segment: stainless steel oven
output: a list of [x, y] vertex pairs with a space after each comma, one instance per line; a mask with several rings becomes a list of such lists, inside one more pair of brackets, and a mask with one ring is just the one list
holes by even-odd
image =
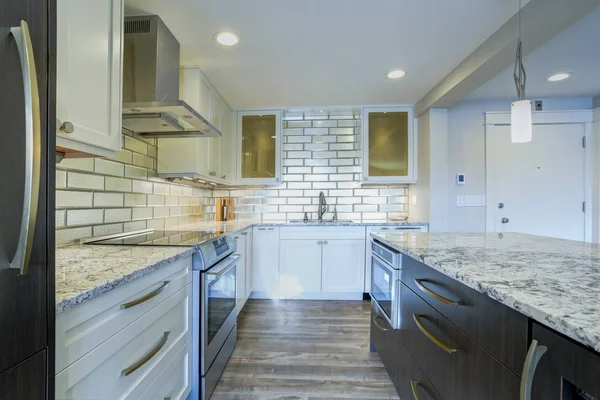
[[377, 241], [373, 241], [372, 246], [371, 293], [371, 298], [377, 305], [381, 309], [382, 313], [393, 329], [399, 329], [400, 319], [400, 310], [399, 303], [400, 285], [401, 255], [396, 251]]
[[231, 235], [226, 235], [198, 246], [199, 250], [194, 259], [193, 278], [194, 292], [193, 307], [193, 381], [191, 399], [209, 399], [213, 392], [225, 367], [235, 347], [237, 332], [236, 322], [237, 318], [236, 304], [237, 266], [240, 256], [234, 253], [236, 249], [236, 243]]

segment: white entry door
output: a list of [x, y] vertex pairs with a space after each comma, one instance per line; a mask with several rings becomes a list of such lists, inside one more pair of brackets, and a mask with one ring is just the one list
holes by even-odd
[[584, 124], [555, 124], [551, 125], [534, 125], [532, 142], [514, 145], [510, 140], [510, 126], [486, 125], [487, 209], [487, 230], [495, 232], [517, 232], [583, 241], [585, 232], [585, 214], [583, 204], [585, 198], [584, 185], [584, 150], [582, 144], [585, 128]]

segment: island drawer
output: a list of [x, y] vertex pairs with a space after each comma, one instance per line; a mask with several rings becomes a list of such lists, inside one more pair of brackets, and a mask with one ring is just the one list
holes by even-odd
[[520, 378], [513, 373], [478, 345], [447, 319], [428, 304], [405, 285], [401, 283], [401, 325], [398, 333], [401, 342], [410, 352], [417, 363], [443, 398], [448, 399], [475, 400], [502, 400], [519, 398]]
[[104, 343], [61, 372], [56, 377], [56, 399], [81, 399], [93, 397], [100, 399], [138, 399], [158, 377], [180, 350], [191, 338], [190, 328], [192, 285], [189, 284]]
[[481, 346], [504, 364], [518, 376], [522, 374], [522, 367], [527, 353], [528, 343], [528, 320], [526, 316], [453, 279], [410, 257], [403, 255], [400, 280]]
[[61, 371], [91, 351], [191, 282], [192, 277], [191, 273], [192, 261], [190, 256], [176, 261], [145, 276], [135, 280], [88, 301], [83, 304], [75, 306], [57, 315], [56, 322], [56, 372]]
[[371, 325], [370, 330], [371, 352], [376, 351], [381, 359], [391, 379], [393, 380], [395, 375], [395, 369], [397, 361], [396, 353], [397, 347], [397, 338], [395, 332], [387, 321], [383, 312], [374, 300], [371, 300]]
[[394, 384], [400, 399], [441, 400], [442, 398], [424, 373], [401, 342], [399, 337], [397, 337], [398, 344], [397, 345], [395, 375]]

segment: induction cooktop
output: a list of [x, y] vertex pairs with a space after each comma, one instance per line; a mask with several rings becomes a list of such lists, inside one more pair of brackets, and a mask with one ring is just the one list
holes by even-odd
[[114, 235], [107, 237], [89, 240], [84, 244], [95, 245], [99, 245], [156, 246], [178, 246], [185, 247], [194, 246], [222, 235], [225, 232], [219, 231], [181, 231], [175, 230], [171, 231], [161, 230], [146, 230]]

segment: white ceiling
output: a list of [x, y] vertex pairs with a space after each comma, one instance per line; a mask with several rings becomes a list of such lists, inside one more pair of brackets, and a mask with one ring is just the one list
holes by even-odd
[[[600, 94], [600, 53], [599, 49], [600, 37], [600, 7], [561, 33], [523, 58], [527, 74], [527, 80], [526, 97], [530, 99], [536, 98], [563, 97], [593, 97]], [[472, 99], [516, 98], [516, 91], [513, 79], [513, 67], [511, 66], [479, 88], [467, 98]], [[572, 77], [565, 81], [552, 83], [547, 81], [548, 76], [561, 71], [567, 71], [573, 73]], [[524, 38], [524, 47], [527, 39]]]
[[[518, 5], [517, 0], [302, 0], [126, 0], [126, 15], [149, 13], [160, 15], [181, 43], [182, 65], [199, 65], [222, 96], [233, 108], [283, 107], [415, 103], [516, 12]], [[226, 30], [237, 32], [243, 38], [237, 47], [227, 48], [217, 45], [212, 38], [215, 33]], [[404, 69], [408, 75], [398, 81], [389, 81], [384, 74], [394, 68]]]

